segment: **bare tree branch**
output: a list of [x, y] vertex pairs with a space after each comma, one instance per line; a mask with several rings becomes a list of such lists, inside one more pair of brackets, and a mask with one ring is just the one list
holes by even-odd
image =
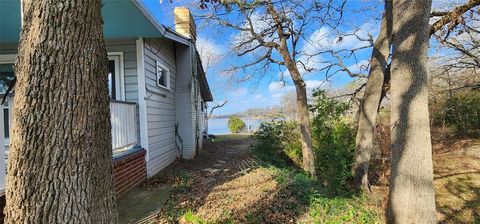
[[457, 25], [461, 22], [461, 17], [464, 13], [477, 6], [480, 5], [480, 0], [469, 0], [466, 4], [459, 6], [455, 8], [451, 11], [447, 13], [444, 14], [441, 19], [440, 19], [430, 26], [430, 35], [434, 34], [436, 32], [446, 25], [450, 23], [448, 30], [451, 30]]

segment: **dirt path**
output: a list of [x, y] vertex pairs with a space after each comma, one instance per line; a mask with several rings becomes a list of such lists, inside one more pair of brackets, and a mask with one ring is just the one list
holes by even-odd
[[153, 187], [160, 184], [173, 184], [176, 191], [172, 193], [171, 198], [167, 203], [160, 213], [158, 219], [158, 223], [168, 223], [180, 219], [182, 215], [191, 211], [195, 211], [196, 215], [203, 219], [214, 220], [218, 222], [230, 216], [232, 211], [238, 213], [240, 208], [246, 208], [250, 205], [255, 204], [256, 200], [266, 197], [269, 192], [274, 190], [275, 184], [273, 177], [264, 172], [251, 175], [242, 175], [258, 167], [257, 161], [255, 157], [251, 155], [251, 148], [253, 144], [253, 140], [247, 135], [228, 139], [218, 138], [216, 142], [206, 144], [198, 156], [192, 161], [177, 161], [166, 169], [157, 177], [150, 180], [147, 184]]
[[146, 185], [154, 186], [171, 185], [174, 189], [169, 199], [156, 218], [158, 223], [286, 223], [379, 223], [380, 216], [373, 207], [379, 205], [379, 200], [365, 200], [355, 197], [328, 197], [322, 191], [322, 185], [317, 179], [310, 177], [302, 172], [288, 167], [277, 167], [263, 161], [253, 155], [251, 150], [254, 142], [251, 138], [244, 136], [227, 136], [218, 138], [215, 143], [205, 145], [203, 150], [194, 161], [180, 161], [176, 162], [155, 178], [151, 179]]
[[[386, 186], [374, 188], [374, 192], [368, 199], [350, 198], [331, 198], [316, 194], [315, 188], [321, 184], [301, 175], [278, 169], [273, 169], [260, 165], [258, 159], [250, 153], [254, 142], [249, 136], [219, 137], [215, 143], [206, 144], [196, 159], [191, 161], [177, 161], [145, 184], [153, 188], [165, 185], [173, 186], [173, 191], [166, 204], [156, 217], [157, 223], [204, 223], [204, 219], [211, 223], [303, 223], [322, 222], [338, 223], [345, 222], [354, 223], [367, 217], [370, 223], [381, 223], [388, 190]], [[434, 166], [437, 212], [439, 223], [475, 223], [480, 221], [480, 141], [471, 144], [434, 154]]]

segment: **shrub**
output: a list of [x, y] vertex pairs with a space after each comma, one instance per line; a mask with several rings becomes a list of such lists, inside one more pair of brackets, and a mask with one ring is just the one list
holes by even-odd
[[323, 90], [317, 90], [313, 92], [313, 100], [310, 109], [313, 114], [312, 127], [312, 138], [315, 143], [316, 168], [321, 178], [323, 183], [332, 193], [336, 194], [343, 193], [348, 187], [349, 183], [352, 179], [351, 169], [354, 162], [355, 134], [351, 126], [345, 119], [345, 114], [349, 108], [349, 104], [330, 98], [328, 98]]
[[438, 126], [443, 126], [452, 127], [456, 135], [463, 136], [469, 135], [476, 136], [480, 135], [480, 91], [474, 91], [457, 92], [449, 94], [439, 95], [430, 99], [430, 103], [429, 107], [432, 118], [432, 124]]
[[[346, 192], [349, 183], [352, 179], [352, 175], [351, 170], [354, 160], [355, 133], [345, 118], [345, 114], [349, 108], [348, 104], [326, 97], [325, 91], [315, 91], [313, 94], [313, 99], [310, 109], [313, 114], [312, 127], [312, 137], [314, 144], [314, 152], [317, 172], [322, 182], [328, 191], [335, 195]], [[299, 127], [297, 123], [293, 121], [274, 120], [274, 121], [262, 123], [254, 136], [257, 141], [256, 151], [262, 160], [266, 160], [275, 165], [285, 165], [286, 162], [291, 161], [299, 167], [302, 167], [302, 153]]]
[[262, 122], [258, 130], [254, 136], [257, 140], [257, 149], [261, 152], [264, 157], [271, 157], [269, 158], [262, 158], [279, 165], [286, 159], [287, 162], [291, 162], [300, 168], [302, 165], [302, 160], [300, 136], [298, 126], [295, 121], [274, 120], [269, 122]]
[[472, 135], [479, 134], [480, 128], [480, 91], [476, 91], [478, 92], [456, 94], [447, 100], [445, 104], [444, 116], [445, 122], [453, 127], [458, 135], [464, 136], [465, 135]]
[[228, 121], [228, 125], [229, 129], [232, 133], [238, 133], [242, 132], [245, 128], [246, 126], [242, 119], [237, 116], [230, 116]]

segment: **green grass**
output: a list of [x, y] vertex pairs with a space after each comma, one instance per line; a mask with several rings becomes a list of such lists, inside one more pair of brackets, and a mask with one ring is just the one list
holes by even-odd
[[207, 224], [208, 222], [195, 215], [192, 211], [193, 210], [189, 210], [183, 215], [183, 219], [189, 223], [196, 224]]
[[[303, 223], [381, 223], [382, 218], [381, 211], [369, 204], [369, 200], [366, 196], [352, 192], [343, 192], [339, 193], [322, 186], [322, 183], [316, 178], [310, 176], [303, 171], [292, 167], [270, 152], [255, 148], [252, 153], [260, 159], [262, 164], [274, 173], [275, 180], [280, 187], [281, 191], [285, 191], [280, 195], [292, 195], [296, 200], [298, 204], [288, 205], [284, 206], [294, 208], [305, 207], [305, 211], [296, 211], [300, 216], [303, 212], [302, 220], [298, 220]], [[251, 216], [247, 217], [251, 220], [257, 220], [257, 218]]]
[[[382, 213], [374, 206], [368, 196], [358, 195], [352, 192], [344, 192], [332, 191], [323, 186], [322, 182], [279, 158], [272, 150], [260, 150], [256, 148], [251, 152], [257, 157], [260, 167], [244, 174], [247, 179], [257, 179], [261, 176], [270, 176], [265, 181], [275, 182], [267, 186], [274, 186], [269, 189], [268, 197], [264, 198], [260, 197], [254, 204], [247, 205], [248, 210], [239, 207], [234, 210], [225, 210], [219, 215], [206, 219], [195, 212], [199, 208], [188, 204], [181, 209], [174, 209], [174, 204], [167, 204], [169, 220], [174, 221], [180, 219], [188, 223], [198, 224], [219, 223], [233, 223], [239, 221], [249, 223], [283, 223], [291, 221], [298, 223], [382, 223]], [[220, 205], [234, 205], [239, 196], [228, 195], [221, 199]], [[216, 140], [225, 141], [233, 139], [245, 139], [250, 137], [243, 135], [221, 135]], [[183, 186], [183, 182], [190, 182], [191, 177], [181, 171], [176, 174]], [[252, 191], [261, 191], [260, 187], [248, 186], [237, 186]], [[214, 207], [211, 214], [226, 208]]]

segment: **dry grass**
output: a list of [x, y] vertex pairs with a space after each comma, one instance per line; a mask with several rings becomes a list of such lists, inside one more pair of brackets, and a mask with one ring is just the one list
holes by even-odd
[[[294, 170], [268, 166], [251, 154], [252, 139], [247, 136], [222, 136], [214, 143], [209, 143], [196, 160], [177, 162], [157, 177], [146, 183], [151, 185], [168, 183], [174, 185], [175, 190], [167, 204], [158, 216], [158, 223], [170, 223], [174, 222], [187, 223], [384, 223], [383, 213], [388, 193], [388, 186], [374, 186], [372, 194], [366, 197], [351, 195], [332, 197], [322, 191], [320, 182]], [[450, 150], [441, 150], [434, 154], [434, 166], [438, 221], [442, 223], [480, 223], [480, 157], [475, 148], [471, 149], [471, 144], [467, 147], [462, 143], [462, 147], [454, 147]]]
[[480, 145], [476, 146], [471, 146], [458, 150], [447, 152], [449, 153], [438, 154], [434, 156], [434, 167], [436, 195], [437, 217], [441, 223], [480, 223]]

